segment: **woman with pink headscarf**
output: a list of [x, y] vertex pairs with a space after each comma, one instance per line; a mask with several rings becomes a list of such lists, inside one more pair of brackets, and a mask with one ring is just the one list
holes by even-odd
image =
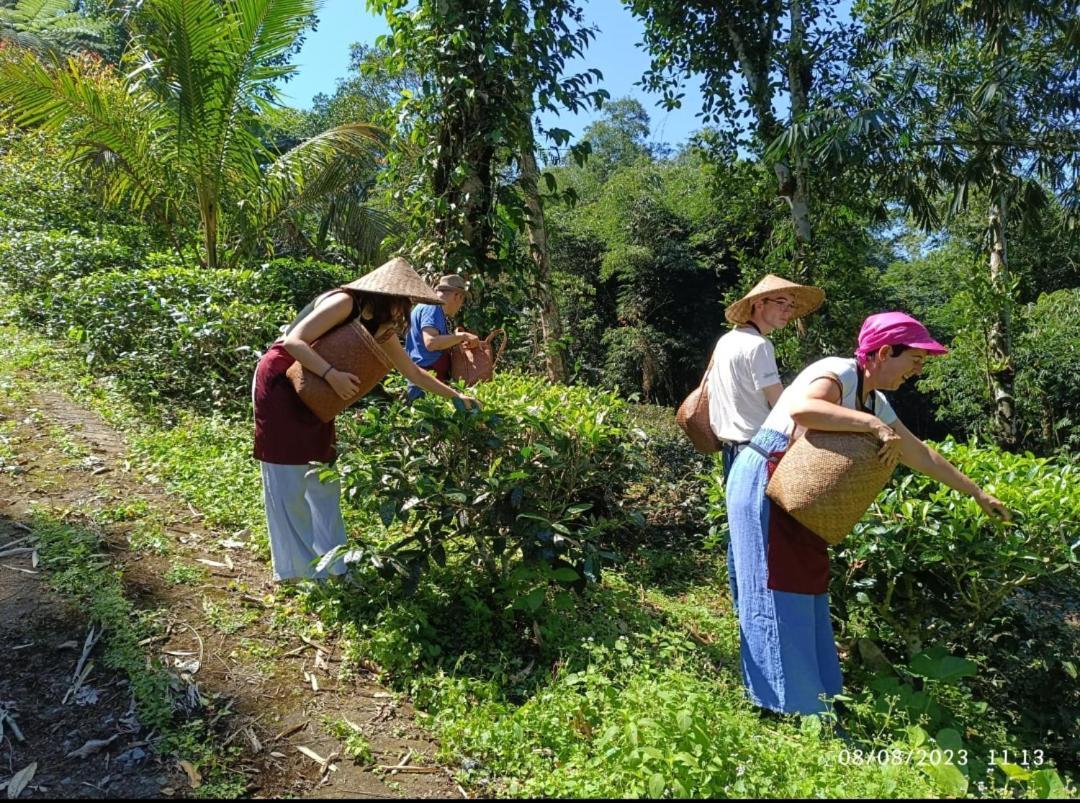
[[782, 394], [756, 436], [734, 463], [726, 487], [734, 571], [732, 585], [740, 632], [742, 669], [749, 696], [754, 705], [781, 713], [815, 714], [828, 710], [828, 699], [842, 692], [842, 677], [831, 624], [827, 592], [829, 565], [827, 543], [772, 502], [764, 493], [771, 471], [787, 449], [798, 428], [873, 433], [881, 443], [879, 458], [890, 467], [900, 462], [974, 498], [987, 515], [1010, 519], [1009, 510], [902, 425], [881, 390], [895, 390], [906, 380], [921, 373], [926, 357], [947, 353], [920, 322], [900, 311], [872, 315], [862, 324], [855, 358], [829, 357], [808, 365]]

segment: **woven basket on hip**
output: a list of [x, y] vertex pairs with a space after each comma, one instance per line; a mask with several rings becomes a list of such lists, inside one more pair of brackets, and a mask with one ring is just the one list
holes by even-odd
[[330, 422], [343, 410], [370, 391], [388, 374], [391, 364], [376, 341], [357, 318], [350, 322], [332, 329], [312, 344], [312, 348], [339, 371], [355, 374], [360, 383], [359, 391], [349, 399], [342, 399], [326, 381], [296, 362], [287, 370], [287, 375], [301, 399], [323, 422]]
[[865, 433], [820, 431], [810, 430], [795, 441], [778, 463], [766, 489], [767, 495], [797, 520], [831, 545], [838, 544], [849, 534], [890, 478], [892, 469], [884, 465], [877, 456], [881, 443], [873, 436]]
[[686, 434], [697, 451], [706, 454], [719, 452], [723, 444], [711, 428], [707, 382], [712, 366], [711, 359], [698, 387], [688, 395], [680, 405], [676, 413], [676, 423]]

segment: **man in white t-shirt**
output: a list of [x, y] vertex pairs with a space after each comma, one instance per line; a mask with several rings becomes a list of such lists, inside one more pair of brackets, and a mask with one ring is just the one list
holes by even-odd
[[783, 390], [773, 346], [767, 337], [771, 332], [787, 325], [790, 321], [814, 312], [824, 300], [824, 292], [818, 288], [798, 285], [769, 273], [745, 297], [725, 308], [725, 318], [737, 326], [719, 339], [714, 350], [707, 384], [711, 428], [722, 442], [723, 469], [726, 477], [736, 456], [755, 435]]

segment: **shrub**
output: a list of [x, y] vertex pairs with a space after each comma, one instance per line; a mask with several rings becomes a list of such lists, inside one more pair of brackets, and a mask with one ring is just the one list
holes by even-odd
[[1080, 288], [1045, 294], [1025, 308], [1026, 331], [1017, 339], [1014, 360], [1018, 368], [1016, 390], [1018, 412], [1024, 431], [1025, 442], [1036, 448], [1075, 453], [1080, 452]]
[[285, 303], [298, 311], [323, 292], [351, 281], [357, 277], [352, 270], [344, 266], [327, 263], [311, 259], [277, 258], [251, 269], [258, 297], [272, 303]]
[[[602, 562], [615, 556], [605, 547], [612, 533], [630, 522], [629, 514], [620, 507], [617, 497], [638, 468], [636, 437], [627, 424], [627, 406], [613, 393], [554, 385], [541, 378], [504, 374], [476, 388], [484, 409], [467, 411], [438, 397], [425, 396], [410, 407], [395, 401], [385, 408], [369, 407], [342, 427], [346, 444], [335, 470], [343, 478], [346, 497], [400, 537], [386, 552], [371, 559], [387, 573], [400, 572], [413, 586], [429, 560], [445, 565], [453, 548], [463, 558], [481, 564], [493, 585], [513, 588], [517, 607], [536, 611], [544, 602], [550, 581], [580, 585], [599, 578]], [[564, 592], [556, 595], [555, 606], [572, 604]]]
[[83, 277], [55, 294], [49, 322], [53, 328], [64, 330], [85, 348], [88, 362], [99, 372], [112, 374], [125, 392], [134, 399], [166, 401], [203, 409], [244, 409], [249, 402], [251, 376], [260, 351], [278, 335], [278, 328], [293, 313], [288, 306], [249, 298], [257, 279], [251, 271], [205, 271], [172, 267], [123, 273], [110, 271]]
[[842, 546], [835, 551], [833, 598], [844, 617], [870, 621], [883, 635], [898, 637], [910, 654], [918, 653], [926, 641], [958, 641], [968, 644], [987, 625], [1013, 591], [1041, 577], [1074, 569], [1077, 560], [1075, 539], [1080, 515], [1080, 471], [1068, 463], [1025, 455], [1012, 455], [991, 447], [959, 444], [949, 440], [939, 445], [940, 453], [1016, 511], [1015, 522], [1005, 525], [986, 518], [974, 501], [921, 474], [908, 474], [884, 492]]
[[172, 254], [144, 253], [114, 242], [55, 232], [26, 231], [13, 233], [0, 244], [0, 275], [13, 292], [21, 314], [53, 335], [66, 335], [81, 344], [94, 371], [113, 375], [122, 389], [135, 400], [179, 403], [196, 409], [245, 410], [248, 404], [250, 381], [258, 357], [299, 309], [320, 293], [350, 279], [344, 268], [319, 262], [279, 259], [251, 269], [211, 270], [178, 266]]
[[54, 314], [53, 309], [59, 303], [53, 295], [64, 293], [76, 279], [104, 271], [128, 272], [139, 267], [141, 253], [114, 241], [91, 238], [76, 234], [32, 230], [8, 232], [0, 241], [0, 277], [11, 291], [20, 312], [29, 321], [38, 325], [47, 323]]

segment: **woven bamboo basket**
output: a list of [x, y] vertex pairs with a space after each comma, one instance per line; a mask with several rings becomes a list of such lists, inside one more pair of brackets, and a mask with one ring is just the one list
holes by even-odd
[[712, 366], [711, 358], [698, 387], [685, 398], [676, 411], [676, 422], [690, 440], [696, 451], [705, 454], [712, 454], [721, 450], [723, 444], [712, 429], [709, 410], [708, 379]]
[[891, 477], [892, 469], [884, 465], [876, 455], [881, 445], [875, 436], [864, 433], [818, 431], [812, 429], [796, 440], [778, 463], [766, 489], [767, 495], [797, 520], [831, 545], [839, 544], [851, 531]]
[[360, 388], [354, 396], [348, 399], [341, 398], [326, 381], [296, 362], [286, 372], [301, 400], [324, 422], [331, 422], [338, 414], [374, 388], [389, 372], [392, 366], [379, 345], [357, 318], [326, 333], [312, 344], [312, 348], [338, 370], [353, 374], [360, 380]]
[[[451, 351], [451, 379], [462, 380], [468, 388], [482, 382], [493, 380], [495, 366], [507, 343], [508, 337], [503, 329], [497, 328], [490, 333], [486, 339], [480, 341], [478, 345], [472, 348], [466, 348], [461, 345], [454, 346]], [[500, 335], [502, 339], [497, 350], [493, 342], [494, 338]]]

